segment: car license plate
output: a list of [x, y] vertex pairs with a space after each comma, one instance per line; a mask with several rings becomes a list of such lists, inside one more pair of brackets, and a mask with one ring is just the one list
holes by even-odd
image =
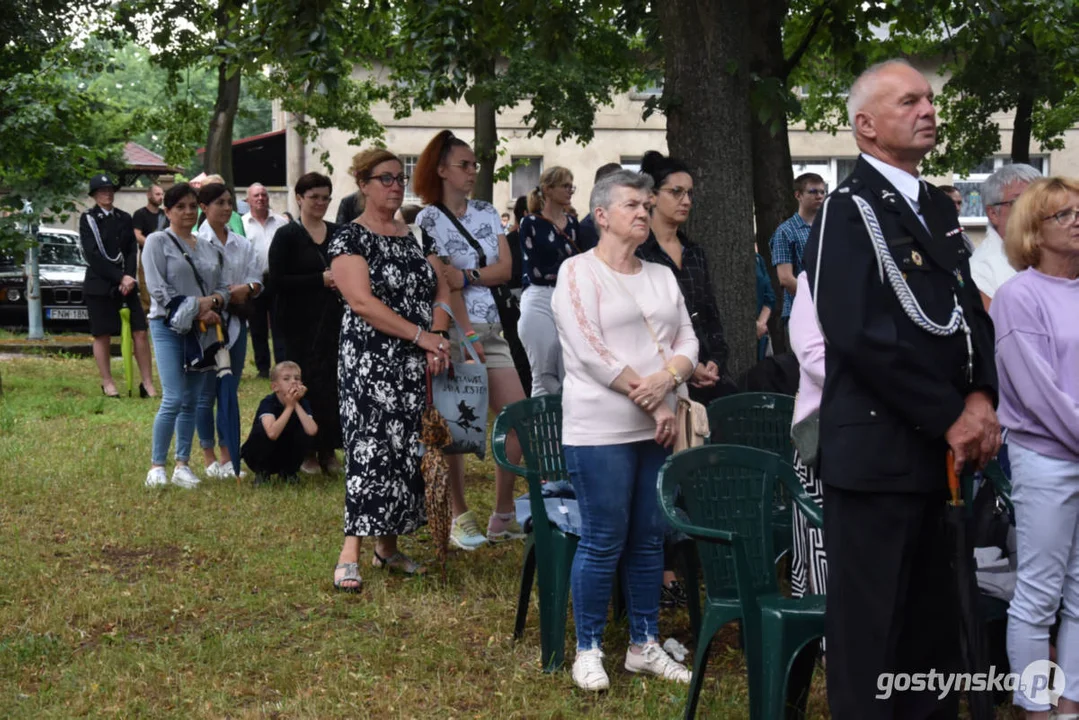
[[86, 308], [46, 308], [46, 316], [48, 319], [61, 320], [88, 320], [88, 312]]

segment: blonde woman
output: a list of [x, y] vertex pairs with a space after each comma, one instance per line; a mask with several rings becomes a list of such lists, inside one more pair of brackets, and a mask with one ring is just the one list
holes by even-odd
[[528, 196], [528, 215], [521, 220], [519, 236], [522, 249], [523, 290], [521, 302], [521, 316], [518, 331], [529, 359], [532, 377], [532, 397], [561, 393], [564, 371], [560, 346], [551, 305], [560, 267], [564, 260], [581, 252], [578, 240], [579, 226], [576, 218], [568, 212], [575, 189], [572, 172], [563, 167], [556, 166], [547, 169], [541, 176], [540, 183]]
[[[1018, 672], [1036, 662], [1049, 661], [1049, 632], [1060, 608], [1061, 624], [1057, 640], [1057, 659], [1065, 677], [1056, 710], [1058, 718], [1079, 718], [1079, 328], [1074, 319], [1079, 303], [1079, 182], [1064, 177], [1034, 180], [1015, 203], [1008, 221], [1004, 246], [1010, 263], [1019, 273], [998, 287], [989, 310], [996, 329], [996, 358], [999, 380], [999, 418], [1008, 431], [1007, 444], [1011, 467], [1017, 538], [1018, 571], [1014, 597], [1009, 607], [1007, 642], [1010, 665]], [[1013, 702], [1026, 710], [1028, 720], [1049, 718], [1050, 703], [1019, 688]]]

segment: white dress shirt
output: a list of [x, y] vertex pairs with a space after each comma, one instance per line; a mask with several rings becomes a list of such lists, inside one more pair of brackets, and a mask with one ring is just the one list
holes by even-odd
[[987, 228], [985, 237], [973, 254], [970, 261], [970, 267], [972, 278], [980, 291], [991, 299], [994, 295], [997, 289], [1006, 281], [1018, 273], [1010, 264], [1007, 258], [1002, 238], [990, 224]]
[[249, 212], [242, 216], [246, 236], [254, 248], [258, 258], [260, 274], [265, 274], [268, 270], [268, 258], [270, 246], [274, 235], [279, 228], [287, 225], [289, 221], [281, 215], [270, 212], [265, 223], [261, 223]]
[[886, 180], [896, 188], [907, 202], [924, 227], [929, 230], [925, 220], [920, 211], [919, 195], [921, 179], [901, 169], [886, 163], [863, 152], [861, 155], [870, 165], [884, 176]]

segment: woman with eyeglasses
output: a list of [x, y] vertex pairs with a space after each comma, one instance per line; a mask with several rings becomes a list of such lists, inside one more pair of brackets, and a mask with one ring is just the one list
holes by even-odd
[[409, 575], [423, 574], [425, 568], [398, 549], [398, 536], [411, 533], [426, 523], [424, 480], [420, 470], [421, 417], [426, 404], [425, 370], [437, 374], [446, 370], [449, 361], [448, 314], [434, 304], [449, 301], [449, 293], [434, 246], [426, 235], [418, 244], [408, 225], [394, 216], [401, 207], [408, 179], [399, 158], [388, 150], [374, 148], [357, 154], [352, 166], [365, 207], [357, 219], [340, 227], [330, 243], [332, 273], [347, 306], [341, 331], [341, 348], [338, 370], [342, 400], [340, 408], [346, 447], [346, 491], [344, 541], [334, 575], [334, 586], [341, 591], [356, 592], [361, 584], [358, 571], [361, 538], [375, 538], [371, 565]]
[[542, 172], [539, 185], [528, 194], [528, 215], [521, 220], [519, 236], [522, 249], [523, 291], [521, 301], [521, 318], [518, 330], [529, 359], [532, 377], [532, 396], [561, 394], [564, 375], [562, 350], [558, 337], [551, 303], [561, 265], [568, 258], [580, 253], [578, 220], [568, 212], [575, 189], [572, 173], [564, 167], [554, 166]]
[[[1055, 716], [1074, 718], [1079, 711], [1079, 325], [1074, 321], [1079, 302], [1079, 181], [1060, 177], [1034, 180], [1019, 197], [1008, 220], [1004, 245], [1010, 265], [1019, 272], [996, 290], [989, 310], [996, 330], [996, 359], [999, 381], [999, 421], [1008, 430], [1007, 445], [1012, 474], [1012, 499], [1015, 511], [1018, 565], [1015, 592], [1008, 611], [1007, 648], [1013, 670], [1049, 660], [1049, 635], [1059, 610], [1061, 618], [1056, 661], [1065, 677]], [[1027, 711], [1027, 718], [1049, 717], [1050, 704], [1036, 702], [1020, 688], [1013, 701]]]
[[714, 399], [734, 390], [727, 368], [729, 351], [712, 286], [707, 259], [703, 247], [692, 242], [682, 229], [692, 209], [694, 193], [694, 181], [687, 165], [679, 159], [650, 150], [642, 157], [641, 172], [650, 176], [654, 182], [651, 230], [648, 238], [638, 251], [640, 258], [667, 266], [674, 273], [683, 294], [700, 346], [698, 363], [688, 383], [690, 395], [693, 399], [706, 405]]
[[[487, 369], [489, 408], [497, 414], [505, 405], [523, 400], [525, 396], [506, 332], [501, 323], [499, 311], [492, 289], [508, 283], [512, 268], [512, 258], [497, 210], [489, 203], [468, 198], [475, 183], [477, 165], [474, 152], [467, 143], [444, 130], [432, 139], [417, 160], [413, 182], [414, 191], [429, 205], [417, 215], [417, 222], [440, 255], [457, 324], [449, 338], [454, 361], [464, 361], [467, 356], [461, 349], [461, 340], [470, 339]], [[494, 510], [483, 533], [464, 496], [464, 455], [451, 455], [449, 461], [451, 511], [454, 518], [449, 539], [455, 546], [470, 552], [489, 542], [495, 543], [524, 538], [524, 533], [514, 514], [514, 475], [501, 468], [496, 469]], [[512, 435], [506, 447], [511, 462], [519, 462], [520, 448]]]
[[338, 226], [324, 220], [332, 196], [332, 182], [327, 176], [312, 172], [302, 176], [294, 187], [300, 218], [277, 230], [269, 250], [270, 284], [278, 290], [275, 320], [284, 339], [286, 357], [299, 365], [308, 390], [306, 398], [310, 404], [319, 429], [313, 441], [312, 453], [301, 466], [301, 471], [310, 475], [320, 472], [335, 473], [342, 470], [334, 451], [342, 446], [338, 401], [337, 376], [338, 340], [343, 310], [328, 256], [329, 241]]

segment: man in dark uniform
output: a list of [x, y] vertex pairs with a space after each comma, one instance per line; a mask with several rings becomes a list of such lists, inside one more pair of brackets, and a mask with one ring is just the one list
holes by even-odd
[[973, 283], [954, 204], [946, 195], [918, 178], [918, 164], [937, 142], [932, 88], [921, 74], [903, 61], [891, 61], [869, 69], [853, 85], [847, 106], [861, 155], [851, 176], [832, 194], [816, 218], [804, 256], [826, 346], [826, 376], [820, 412], [820, 475], [824, 484], [824, 537], [829, 572], [826, 634], [828, 694], [832, 717], [841, 720], [956, 718], [958, 693], [894, 691], [884, 700], [881, 673], [947, 673], [958, 669], [958, 611], [945, 528], [947, 451], [953, 450], [957, 465], [982, 466], [998, 452], [1001, 431], [995, 415], [996, 387], [993, 329]]
[[128, 213], [113, 207], [115, 184], [104, 174], [91, 179], [89, 193], [97, 205], [80, 215], [79, 228], [81, 245], [88, 264], [83, 289], [90, 322], [94, 355], [101, 377], [103, 394], [110, 397], [120, 397], [111, 374], [110, 357], [110, 337], [121, 334], [120, 308], [125, 306], [129, 308], [135, 355], [141, 375], [140, 396], [154, 396], [146, 317], [139, 298], [136, 281], [138, 245], [134, 232], [132, 217]]

